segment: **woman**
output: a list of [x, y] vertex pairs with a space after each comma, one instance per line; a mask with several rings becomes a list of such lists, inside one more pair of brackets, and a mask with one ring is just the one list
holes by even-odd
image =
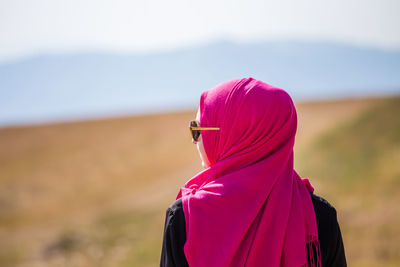
[[189, 180], [180, 191], [175, 202], [167, 210], [160, 266], [219, 266], [346, 266], [344, 249], [335, 209], [327, 201], [313, 193], [314, 189], [308, 179], [301, 179], [293, 168], [293, 149], [297, 124], [297, 117], [295, 107], [289, 95], [283, 90], [252, 78], [246, 78], [224, 82], [208, 91], [202, 93], [196, 121], [191, 122], [192, 141], [197, 144], [204, 170]]

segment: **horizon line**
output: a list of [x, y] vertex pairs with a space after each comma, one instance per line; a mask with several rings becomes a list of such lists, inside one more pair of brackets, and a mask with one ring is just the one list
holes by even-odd
[[[133, 117], [155, 116], [187, 112], [193, 111], [194, 114], [198, 108], [194, 105], [193, 107], [183, 106], [177, 108], [167, 107], [161, 107], [137, 110], [113, 111], [104, 112], [96, 114], [96, 112], [89, 114], [89, 113], [82, 116], [73, 115], [67, 116], [60, 116], [57, 118], [46, 118], [26, 120], [22, 119], [19, 121], [11, 122], [0, 122], [0, 131], [10, 129], [37, 127], [64, 124], [81, 123], [99, 121], [118, 119], [125, 119]], [[380, 100], [400, 97], [400, 92], [396, 92], [394, 93], [382, 93], [378, 94], [352, 95], [338, 96], [318, 97], [311, 99], [302, 99], [298, 101], [294, 100], [295, 105], [311, 104], [316, 103], [327, 103], [338, 102], [355, 101]]]
[[63, 48], [59, 49], [39, 49], [35, 52], [30, 52], [16, 56], [4, 57], [0, 56], [0, 66], [15, 64], [26, 61], [45, 56], [66, 55], [104, 55], [129, 56], [143, 56], [150, 55], [165, 54], [211, 46], [221, 44], [244, 45], [251, 45], [274, 44], [285, 43], [319, 45], [333, 45], [354, 48], [396, 53], [400, 52], [400, 44], [395, 46], [386, 46], [352, 42], [324, 39], [302, 38], [286, 38], [241, 40], [229, 38], [217, 38], [206, 42], [188, 43], [182, 45], [166, 46], [163, 48], [137, 49], [127, 49], [125, 48], [121, 49], [109, 47], [87, 47], [67, 49]]

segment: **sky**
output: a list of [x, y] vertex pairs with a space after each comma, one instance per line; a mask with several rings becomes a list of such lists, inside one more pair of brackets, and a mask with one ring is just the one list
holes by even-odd
[[400, 0], [281, 0], [277, 1], [257, 0], [236, 1], [232, 0], [204, 0], [200, 1], [180, 0], [158, 0], [134, 1], [108, 0], [0, 0], [0, 64], [5, 63], [38, 54], [104, 51], [118, 53], [145, 53], [178, 49], [183, 47], [200, 45], [222, 40], [241, 42], [252, 42], [289, 39], [312, 41], [330, 41], [391, 50], [400, 50]]

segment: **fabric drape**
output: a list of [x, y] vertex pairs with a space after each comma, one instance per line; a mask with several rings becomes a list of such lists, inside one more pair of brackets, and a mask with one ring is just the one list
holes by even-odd
[[176, 198], [181, 198], [185, 215], [187, 239], [183, 250], [190, 267], [217, 266], [307, 266], [307, 259], [309, 255], [316, 259], [310, 266], [320, 266], [320, 249], [315, 215], [310, 194], [314, 190], [308, 179], [302, 179], [294, 169], [293, 156], [293, 149], [297, 127], [297, 116], [294, 104], [288, 93], [284, 90], [252, 78], [246, 78], [225, 82], [201, 94], [200, 101], [200, 122], [202, 127], [220, 127], [220, 131], [201, 131], [202, 141], [211, 166], [194, 176], [180, 190]]

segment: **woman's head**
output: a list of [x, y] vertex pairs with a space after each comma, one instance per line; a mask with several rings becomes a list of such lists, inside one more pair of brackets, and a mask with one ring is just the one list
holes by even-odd
[[242, 163], [259, 160], [276, 150], [279, 146], [286, 145], [293, 146], [297, 123], [295, 107], [289, 95], [283, 90], [251, 78], [245, 78], [224, 82], [209, 90], [202, 93], [197, 118], [202, 127], [220, 127], [220, 131], [201, 131], [201, 136], [197, 146], [205, 168], [213, 165], [219, 161], [231, 158], [237, 158], [246, 154], [250, 157], [242, 158]]

